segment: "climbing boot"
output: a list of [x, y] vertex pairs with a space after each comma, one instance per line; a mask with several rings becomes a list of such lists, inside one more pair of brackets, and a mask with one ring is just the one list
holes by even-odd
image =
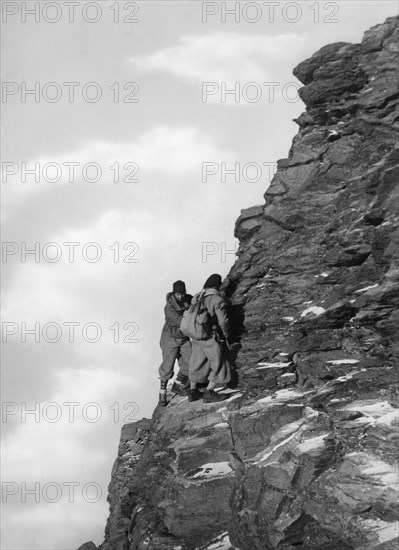
[[159, 393], [159, 398], [158, 405], [161, 407], [165, 407], [169, 404], [168, 403], [166, 396], [166, 393]]
[[189, 387], [187, 388], [186, 385], [181, 382], [177, 380], [172, 384], [171, 390], [172, 392], [181, 396], [185, 396], [187, 395], [187, 391]]
[[184, 389], [187, 390], [190, 388], [190, 384], [188, 376], [183, 375], [180, 373], [178, 373], [175, 381], [183, 385]]
[[203, 394], [197, 389], [190, 389], [188, 395], [188, 401], [191, 402], [201, 399]]
[[205, 390], [204, 394], [203, 395], [203, 402], [206, 403], [211, 403], [218, 402], [222, 401], [226, 399], [226, 395], [222, 395], [217, 393], [213, 390]]
[[188, 376], [184, 375], [179, 372], [176, 377], [176, 380], [184, 384], [187, 384], [188, 382]]

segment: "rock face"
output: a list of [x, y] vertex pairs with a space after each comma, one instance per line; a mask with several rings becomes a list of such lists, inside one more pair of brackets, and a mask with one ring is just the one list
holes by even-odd
[[91, 541], [82, 545], [77, 549], [80, 550], [97, 550], [97, 549], [96, 545], [92, 542]]
[[361, 45], [341, 43], [326, 46], [293, 71], [304, 85], [300, 93], [308, 109], [296, 120], [300, 128], [287, 158], [279, 161], [275, 178], [265, 195], [266, 203], [242, 212], [234, 232], [240, 240], [238, 258], [222, 287], [231, 301], [231, 314], [236, 332], [239, 386], [223, 404], [188, 403], [186, 398], [175, 396], [167, 408], [155, 411], [146, 443], [139, 448], [134, 446], [138, 423], [123, 427], [119, 456], [113, 470], [109, 501], [111, 512], [101, 550], [190, 550], [196, 548], [218, 550], [294, 550], [392, 550], [398, 546], [398, 355], [399, 302], [398, 135], [398, 18], [392, 18], [367, 32]]
[[117, 459], [116, 459], [112, 469], [111, 480], [109, 487], [108, 501], [110, 505], [110, 515], [108, 519], [105, 531], [105, 542], [99, 547], [103, 550], [122, 550], [126, 548], [126, 543], [129, 537], [130, 520], [134, 506], [134, 502], [133, 485], [140, 456], [147, 441], [151, 423], [150, 419], [143, 419], [136, 422], [124, 425], [122, 429]]

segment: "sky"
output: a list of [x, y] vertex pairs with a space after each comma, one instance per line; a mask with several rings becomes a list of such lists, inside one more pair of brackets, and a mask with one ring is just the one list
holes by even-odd
[[291, 69], [326, 44], [338, 41], [360, 42], [364, 31], [398, 12], [394, 1], [281, 2], [111, 1], [88, 2], [2, 1], [2, 381], [2, 524], [1, 547], [5, 550], [73, 550], [87, 540], [101, 543], [108, 511], [107, 489], [123, 423], [150, 417], [158, 399], [158, 369], [161, 359], [159, 344], [166, 295], [175, 280], [184, 279], [189, 293], [199, 292], [210, 273], [227, 274], [235, 259], [234, 224], [242, 209], [262, 202], [278, 159], [287, 157], [297, 127], [293, 120], [305, 109], [296, 92], [300, 86]]

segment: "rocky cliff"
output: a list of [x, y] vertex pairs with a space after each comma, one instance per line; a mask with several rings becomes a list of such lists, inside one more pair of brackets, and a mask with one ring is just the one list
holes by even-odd
[[165, 410], [155, 410], [152, 420], [125, 426], [110, 486], [110, 516], [101, 550], [281, 549], [326, 550], [390, 550], [398, 547], [398, 340], [399, 265], [398, 168], [398, 18], [392, 18], [366, 32], [361, 44], [336, 43], [323, 48], [293, 71], [304, 86], [299, 92], [308, 109], [297, 120], [299, 127], [287, 159], [279, 160], [277, 173], [265, 195], [265, 204], [243, 211], [237, 222], [235, 233], [240, 241], [237, 260], [222, 287], [229, 298], [236, 333], [239, 386], [223, 404], [188, 403], [186, 398], [175, 396]]

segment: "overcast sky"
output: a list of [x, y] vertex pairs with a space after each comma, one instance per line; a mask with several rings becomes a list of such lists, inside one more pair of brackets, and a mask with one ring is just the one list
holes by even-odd
[[2, 465], [3, 493], [2, 544], [4, 549], [72, 550], [88, 539], [100, 544], [108, 512], [107, 487], [123, 423], [151, 415], [157, 400], [160, 335], [166, 294], [176, 279], [183, 279], [192, 294], [200, 290], [207, 276], [216, 271], [225, 277], [234, 260], [233, 224], [243, 208], [262, 203], [276, 160], [286, 157], [297, 128], [293, 121], [305, 108], [297, 96], [298, 83], [291, 69], [326, 44], [337, 41], [360, 42], [364, 31], [396, 13], [396, 1], [290, 2], [240, 2], [236, 15], [222, 13], [222, 3], [193, 1], [99, 2], [65, 2], [3, 2], [3, 145], [2, 152], [3, 274]]

